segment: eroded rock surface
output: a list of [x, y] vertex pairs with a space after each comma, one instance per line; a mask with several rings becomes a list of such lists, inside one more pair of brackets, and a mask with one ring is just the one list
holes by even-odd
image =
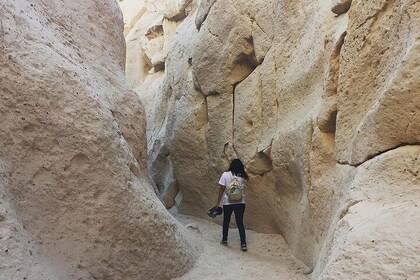
[[[244, 161], [251, 176], [248, 184], [246, 226], [259, 231], [282, 233], [294, 254], [314, 269], [312, 278], [333, 279], [341, 277], [374, 278], [372, 270], [392, 278], [414, 275], [419, 258], [415, 228], [420, 228], [416, 201], [420, 196], [418, 189], [418, 147], [420, 136], [419, 103], [419, 2], [414, 0], [336, 1], [262, 1], [229, 0], [223, 1], [201, 0], [188, 7], [192, 12], [183, 20], [165, 18], [166, 10], [149, 9], [126, 36], [128, 57], [151, 57], [150, 52], [140, 49], [140, 40], [152, 41], [147, 36], [147, 27], [154, 12], [161, 16], [162, 31], [159, 35], [160, 45], [154, 55], [163, 53], [164, 68], [144, 59], [127, 61], [127, 75], [146, 107], [149, 162], [148, 168], [167, 207], [178, 207], [180, 212], [203, 217], [215, 201], [219, 176], [232, 158], [239, 157]], [[390, 224], [401, 212], [397, 208], [403, 209], [414, 226], [399, 230], [400, 221]], [[406, 199], [397, 199], [392, 203], [396, 191]], [[166, 32], [165, 24], [174, 27]], [[391, 240], [400, 245], [391, 246]], [[397, 260], [403, 264], [397, 268]], [[398, 184], [408, 185], [402, 189]], [[390, 164], [395, 159], [395, 168]], [[366, 269], [359, 266], [362, 261]]]
[[181, 227], [167, 212], [157, 197], [146, 173], [145, 113], [139, 99], [125, 82], [124, 73], [125, 48], [121, 12], [114, 1], [18, 1], [2, 1], [0, 8], [0, 120], [0, 249], [1, 279], [169, 279], [185, 272], [192, 265], [193, 252], [182, 231]]
[[361, 1], [354, 1], [354, 11], [350, 11], [346, 40], [342, 50], [338, 88], [339, 108], [337, 118], [337, 157], [339, 161], [357, 165], [380, 153], [404, 144], [418, 144], [420, 137], [420, 117], [418, 113], [420, 108], [420, 80], [415, 76], [419, 71], [419, 54], [420, 42], [418, 38], [418, 32], [420, 24], [418, 17], [420, 4], [416, 1], [377, 1], [373, 3]]
[[418, 175], [420, 171], [419, 165], [420, 147], [408, 145], [382, 154], [364, 163], [348, 174], [347, 179], [342, 181], [341, 189], [344, 193], [344, 197], [337, 206], [333, 222], [326, 239], [314, 274], [318, 276], [321, 272], [317, 269], [323, 269], [322, 277], [326, 279], [335, 279], [340, 278], [344, 275], [351, 275], [357, 279], [361, 278], [372, 279], [379, 278], [414, 279], [419, 276], [418, 265], [420, 246], [420, 211], [418, 205], [420, 179]]

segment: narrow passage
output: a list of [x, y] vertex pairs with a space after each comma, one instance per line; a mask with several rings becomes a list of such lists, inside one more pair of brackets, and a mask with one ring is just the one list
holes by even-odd
[[186, 227], [192, 241], [199, 249], [200, 255], [194, 267], [185, 275], [176, 279], [181, 280], [212, 279], [234, 280], [241, 279], [279, 279], [292, 280], [309, 279], [310, 277], [304, 273], [310, 270], [299, 260], [294, 257], [284, 239], [280, 234], [261, 234], [247, 229], [247, 236], [248, 252], [241, 252], [238, 230], [234, 228], [229, 229], [229, 241], [228, 248], [219, 244], [221, 237], [221, 226], [196, 217], [177, 214], [175, 218]]

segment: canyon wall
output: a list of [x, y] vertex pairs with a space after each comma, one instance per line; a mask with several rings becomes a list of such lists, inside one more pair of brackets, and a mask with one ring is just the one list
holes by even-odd
[[0, 251], [0, 279], [169, 279], [183, 274], [193, 264], [194, 250], [187, 241], [182, 228], [166, 210], [156, 195], [156, 190], [149, 181], [146, 169], [145, 111], [139, 99], [124, 78], [125, 48], [122, 14], [115, 1], [60, 1], [24, 0], [2, 1], [0, 5]]
[[216, 200], [218, 179], [231, 159], [238, 157], [245, 163], [250, 177], [246, 192], [247, 200], [246, 226], [257, 231], [282, 233], [296, 256], [314, 269], [312, 278], [333, 279], [376, 279], [384, 277], [392, 279], [409, 278], [418, 273], [420, 235], [419, 186], [420, 101], [419, 56], [419, 2], [412, 0], [392, 0], [278, 1], [266, 0], [136, 1], [124, 0], [119, 3], [124, 15], [127, 50], [126, 75], [145, 105], [147, 121], [148, 168], [165, 205], [180, 212], [203, 217]]

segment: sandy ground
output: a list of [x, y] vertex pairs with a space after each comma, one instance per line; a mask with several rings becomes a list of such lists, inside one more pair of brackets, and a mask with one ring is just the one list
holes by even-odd
[[227, 247], [220, 245], [222, 228], [218, 225], [199, 218], [179, 214], [174, 217], [185, 226], [191, 235], [191, 238], [199, 250], [200, 255], [194, 267], [185, 275], [176, 279], [180, 280], [195, 279], [309, 279], [309, 276], [304, 274], [310, 270], [300, 261], [292, 255], [283, 237], [277, 234], [263, 234], [248, 230], [246, 231], [247, 239], [248, 252], [241, 252], [240, 247], [239, 234], [237, 228], [231, 228], [229, 232], [229, 243]]

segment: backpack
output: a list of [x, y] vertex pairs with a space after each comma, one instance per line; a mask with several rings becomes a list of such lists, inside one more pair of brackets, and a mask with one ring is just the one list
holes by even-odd
[[243, 193], [243, 188], [239, 182], [238, 178], [235, 174], [234, 176], [231, 172], [231, 182], [227, 188], [226, 189], [226, 194], [229, 202], [238, 202], [242, 201]]

